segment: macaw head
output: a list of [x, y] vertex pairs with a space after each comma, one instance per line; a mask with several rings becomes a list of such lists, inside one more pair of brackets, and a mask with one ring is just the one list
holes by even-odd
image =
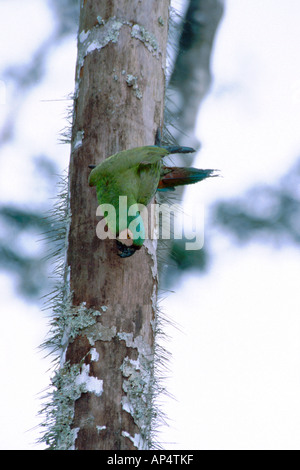
[[135, 216], [128, 216], [128, 227], [120, 232], [117, 239], [118, 255], [123, 258], [132, 256], [134, 253], [142, 247], [145, 240], [145, 228], [143, 219], [140, 213]]

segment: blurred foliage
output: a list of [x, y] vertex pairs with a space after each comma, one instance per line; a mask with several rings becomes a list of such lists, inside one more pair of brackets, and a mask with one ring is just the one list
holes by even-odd
[[192, 240], [181, 239], [183, 240], [174, 240], [171, 249], [170, 257], [176, 264], [176, 268], [180, 271], [184, 271], [188, 269], [197, 269], [204, 270], [207, 266], [207, 254], [204, 249], [198, 250], [186, 250], [185, 246], [188, 241], [189, 244]]
[[43, 236], [42, 233], [52, 230], [52, 224], [51, 220], [44, 217], [42, 213], [32, 212], [18, 207], [3, 205], [0, 209], [0, 224], [1, 228], [0, 241], [0, 268], [13, 273], [16, 279], [18, 288], [23, 296], [34, 298], [41, 296], [46, 288], [47, 270], [47, 265], [44, 258], [44, 247], [42, 243], [38, 244], [37, 240]]
[[3, 76], [6, 81], [12, 80], [20, 87], [25, 89], [35, 85], [42, 78], [44, 71], [48, 55], [53, 47], [57, 47], [58, 43], [67, 36], [72, 34], [76, 34], [78, 25], [80, 1], [78, 0], [48, 0], [48, 4], [54, 15], [54, 22], [55, 26], [53, 34], [48, 37], [45, 41], [40, 44], [30, 61], [25, 67], [24, 64], [20, 65], [11, 66], [5, 70]]
[[[217, 202], [211, 209], [211, 221], [207, 221], [214, 230], [210, 230], [210, 237], [216, 236], [216, 232], [234, 237], [235, 242], [245, 244], [254, 240], [267, 245], [271, 244], [280, 247], [290, 244], [296, 245], [300, 244], [300, 158], [295, 165], [274, 185], [260, 185], [254, 186], [245, 192], [241, 197]], [[162, 261], [162, 270], [161, 282], [163, 288], [171, 288], [186, 271], [198, 271], [199, 274], [208, 269], [212, 258], [207, 241], [204, 248], [198, 251], [185, 251], [185, 239], [181, 240], [173, 240], [171, 247], [171, 253], [170, 260]]]
[[[20, 294], [35, 301], [49, 289], [49, 264], [45, 262], [46, 244], [50, 243], [53, 251], [53, 241], [41, 240], [48, 237], [47, 233], [55, 231], [55, 223], [51, 218], [45, 217], [45, 212], [52, 205], [52, 201], [44, 201], [37, 208], [34, 200], [30, 210], [22, 206], [0, 205], [0, 269], [11, 273], [15, 278]], [[54, 15], [54, 29], [51, 35], [39, 45], [27, 64], [15, 64], [6, 68], [3, 72], [2, 77], [15, 91], [14, 105], [9, 109], [5, 120], [0, 131], [1, 146], [14, 139], [18, 113], [22, 108], [22, 103], [27, 93], [43, 79], [49, 54], [67, 35], [75, 35], [77, 31], [80, 4], [79, 0], [48, 0], [48, 4]], [[52, 192], [55, 188], [54, 181], [56, 179], [57, 169], [55, 164], [46, 154], [34, 159], [36, 173], [46, 185], [52, 185]]]
[[[203, 247], [201, 250], [186, 250], [185, 244], [192, 241], [184, 238], [182, 239], [177, 239], [171, 240], [171, 243], [168, 247], [168, 255], [165, 260], [160, 260], [160, 289], [169, 289], [176, 285], [182, 276], [188, 271], [197, 271], [198, 274], [207, 270], [210, 258], [207, 249]], [[164, 257], [162, 249], [162, 257]]]
[[79, 18], [80, 4], [80, 0], [48, 0], [49, 7], [52, 9], [55, 15], [56, 23], [56, 37], [59, 39], [67, 35], [77, 33], [77, 30]]
[[220, 202], [214, 206], [214, 214], [215, 222], [224, 230], [235, 237], [238, 242], [245, 243], [255, 238], [264, 243], [271, 243], [280, 246], [287, 243], [300, 244], [300, 159], [297, 162], [280, 181], [272, 186], [263, 185], [257, 186], [250, 189], [240, 198]]

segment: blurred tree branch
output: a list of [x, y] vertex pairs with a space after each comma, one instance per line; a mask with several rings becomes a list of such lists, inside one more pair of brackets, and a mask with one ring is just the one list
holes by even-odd
[[241, 243], [246, 243], [256, 239], [265, 243], [279, 245], [290, 243], [298, 245], [300, 241], [300, 159], [296, 164], [280, 179], [278, 183], [272, 186], [262, 185], [251, 188], [242, 197], [226, 201], [222, 201], [215, 204], [213, 211], [214, 224], [217, 224], [222, 230], [232, 235]]
[[199, 143], [194, 133], [195, 125], [200, 106], [209, 89], [211, 82], [211, 74], [210, 65], [213, 46], [217, 29], [223, 14], [224, 6], [224, 0], [189, 0], [185, 16], [181, 24], [181, 32], [178, 42], [178, 50], [169, 82], [167, 91], [169, 120], [168, 129], [170, 133], [180, 145], [188, 145], [194, 148], [199, 148]]
[[[178, 44], [175, 58], [166, 93], [166, 109], [165, 116], [168, 139], [174, 139], [179, 145], [187, 145], [199, 150], [200, 144], [195, 134], [195, 125], [201, 104], [208, 92], [212, 80], [211, 67], [212, 52], [217, 30], [224, 12], [224, 0], [189, 0], [185, 15], [178, 25], [175, 21], [170, 26], [170, 37], [171, 47], [176, 48], [176, 43]], [[169, 240], [165, 245], [164, 254], [159, 264], [160, 272], [160, 283], [163, 288], [169, 288], [179, 275], [190, 269], [206, 270], [208, 255], [204, 247], [198, 252], [192, 253], [183, 249], [185, 240]], [[186, 155], [184, 156], [172, 156], [172, 162], [179, 166], [191, 166], [196, 155]], [[176, 195], [177, 201], [181, 199], [184, 191], [184, 187], [176, 188]], [[163, 203], [170, 197], [164, 193], [159, 195], [159, 201]]]

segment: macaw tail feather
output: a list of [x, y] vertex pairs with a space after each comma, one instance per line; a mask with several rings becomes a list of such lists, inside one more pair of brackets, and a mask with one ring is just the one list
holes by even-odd
[[190, 147], [185, 147], [173, 145], [169, 145], [171, 146], [163, 146], [161, 147], [165, 149], [170, 153], [168, 154], [183, 153], [181, 154], [188, 153], [192, 153], [196, 151], [196, 150]]
[[188, 147], [184, 147], [176, 145], [162, 145], [161, 136], [161, 131], [159, 127], [158, 126], [155, 138], [155, 146], [161, 147], [167, 150], [170, 154], [181, 153], [191, 153], [196, 151], [195, 149]]
[[162, 171], [162, 175], [158, 185], [158, 190], [164, 190], [174, 188], [175, 186], [193, 184], [203, 180], [209, 177], [215, 177], [220, 175], [215, 173], [217, 170], [208, 169], [204, 170], [199, 169], [190, 167], [191, 168], [169, 167], [163, 167]]

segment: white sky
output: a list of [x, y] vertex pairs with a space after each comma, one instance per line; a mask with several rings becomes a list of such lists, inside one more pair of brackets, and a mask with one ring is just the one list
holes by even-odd
[[[170, 427], [162, 430], [161, 438], [167, 449], [300, 449], [300, 297], [298, 283], [300, 276], [300, 253], [289, 246], [278, 250], [254, 243], [242, 248], [233, 246], [230, 240], [220, 237], [210, 241], [215, 255], [215, 261], [208, 275], [201, 277], [190, 276], [163, 302], [166, 313], [179, 324], [182, 332], [170, 328], [171, 339], [167, 346], [172, 353], [172, 376], [168, 382], [168, 388], [178, 401], [166, 400], [165, 409], [170, 419]], [[226, 12], [217, 39], [213, 61], [214, 82], [211, 92], [202, 107], [197, 128], [202, 147], [196, 166], [220, 169], [225, 178], [211, 180], [189, 189], [186, 199], [186, 207], [205, 202], [207, 207], [216, 199], [239, 195], [256, 182], [272, 183], [289, 168], [300, 152], [300, 64], [299, 57], [300, 31], [299, 27], [300, 5], [298, 0], [227, 0]], [[0, 449], [34, 449], [38, 430], [27, 431], [38, 423], [36, 415], [40, 408], [38, 394], [49, 384], [48, 363], [37, 350], [47, 331], [46, 320], [37, 309], [16, 298], [13, 281], [0, 274], [2, 323], [0, 334], [1, 355]], [[32, 196], [43, 199], [47, 192], [35, 178], [30, 157], [45, 152], [58, 162], [61, 170], [66, 167], [69, 155], [66, 147], [57, 144], [58, 135], [64, 124], [65, 102], [46, 102], [40, 101], [66, 97], [72, 91], [76, 56], [75, 42], [65, 41], [59, 51], [53, 51], [47, 70], [47, 77], [27, 98], [18, 120], [16, 140], [1, 149], [0, 196], [3, 200], [31, 204]], [[0, 18], [14, 17], [14, 21], [1, 22], [0, 42], [17, 41], [11, 48], [2, 48], [0, 59], [0, 73], [4, 64], [28, 60], [37, 46], [51, 31], [51, 15], [42, 0], [29, 0], [25, 3], [18, 0], [0, 1]], [[20, 99], [9, 87], [6, 94], [8, 106]], [[7, 108], [0, 104], [0, 124]], [[10, 182], [14, 170], [14, 185]]]

